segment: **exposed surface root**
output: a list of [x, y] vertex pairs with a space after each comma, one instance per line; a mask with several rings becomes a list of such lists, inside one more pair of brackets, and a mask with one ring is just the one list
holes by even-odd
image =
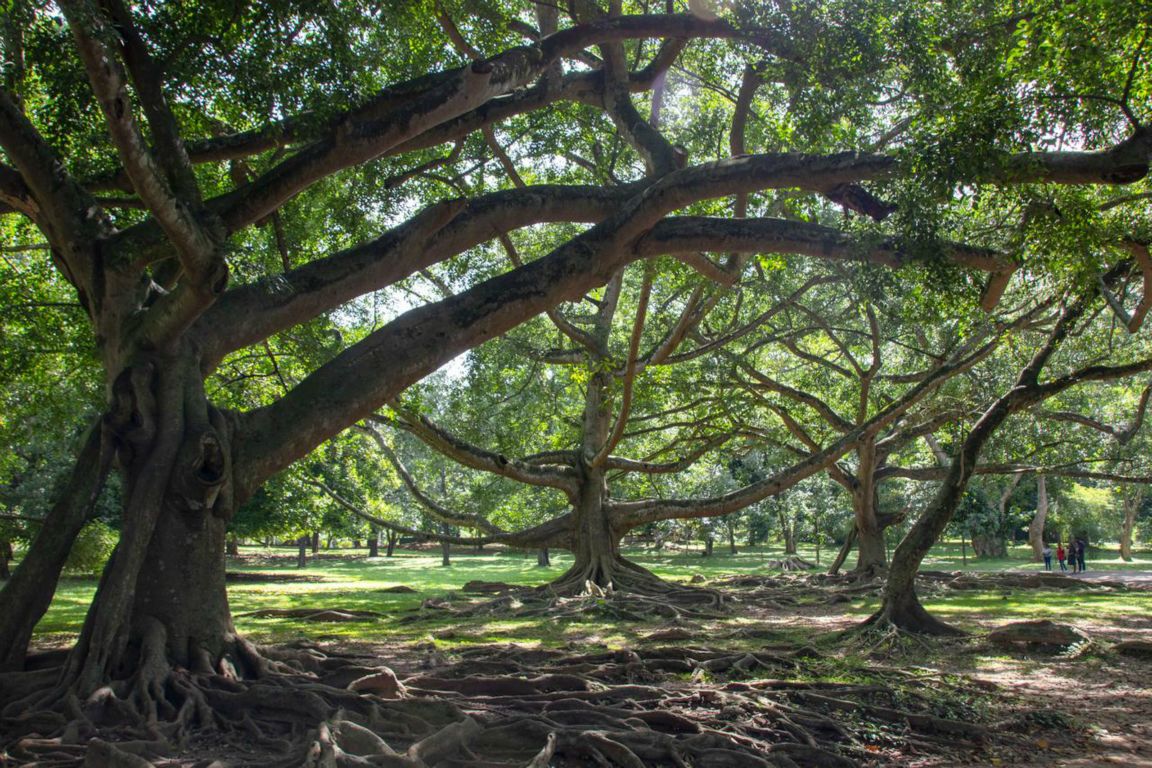
[[5, 717], [1, 744], [12, 764], [141, 768], [149, 766], [207, 766], [215, 758], [230, 766], [419, 767], [544, 768], [548, 766], [779, 766], [849, 766], [882, 764], [884, 751], [935, 741], [965, 742], [975, 755], [987, 733], [973, 718], [943, 716], [934, 698], [917, 693], [917, 686], [898, 673], [866, 684], [816, 681], [805, 649], [745, 643], [739, 651], [682, 644], [574, 655], [560, 650], [499, 646], [468, 649], [443, 666], [400, 681], [375, 658], [327, 655], [314, 645], [265, 650], [269, 670], [260, 679], [247, 681], [168, 668], [161, 680], [149, 674], [99, 692], [87, 701], [63, 700], [50, 710]]

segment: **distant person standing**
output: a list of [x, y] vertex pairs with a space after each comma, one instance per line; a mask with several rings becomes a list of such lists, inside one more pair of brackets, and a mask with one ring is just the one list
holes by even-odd
[[1066, 551], [1062, 542], [1058, 542], [1056, 554], [1060, 569], [1063, 573], [1067, 571], [1066, 560]]
[[1052, 571], [1052, 556], [1053, 552], [1052, 549], [1048, 543], [1044, 543], [1042, 553], [1045, 571]]
[[1075, 575], [1078, 571], [1077, 566], [1076, 541], [1074, 539], [1070, 539], [1067, 549], [1067, 558], [1071, 573]]
[[1086, 569], [1085, 559], [1086, 549], [1086, 542], [1082, 538], [1075, 541], [1075, 546], [1077, 565], [1079, 572], [1083, 573]]

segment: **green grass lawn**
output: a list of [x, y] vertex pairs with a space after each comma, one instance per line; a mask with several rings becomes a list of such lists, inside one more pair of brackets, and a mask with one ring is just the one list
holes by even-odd
[[[364, 550], [335, 553], [312, 560], [304, 571], [296, 569], [294, 549], [245, 549], [244, 554], [258, 559], [230, 565], [230, 570], [293, 576], [303, 573], [316, 581], [237, 582], [228, 586], [237, 629], [260, 642], [285, 642], [301, 638], [412, 642], [437, 637], [463, 643], [504, 641], [562, 643], [570, 637], [595, 637], [610, 645], [626, 644], [634, 635], [633, 628], [610, 620], [590, 618], [587, 623], [562, 625], [537, 619], [454, 622], [450, 619], [404, 623], [390, 619], [351, 623], [313, 623], [275, 618], [260, 618], [243, 615], [264, 608], [337, 608], [376, 611], [391, 617], [418, 608], [426, 598], [451, 595], [471, 579], [530, 585], [541, 584], [561, 574], [572, 562], [568, 553], [554, 553], [551, 568], [537, 567], [534, 553], [502, 552], [455, 552], [452, 567], [441, 567], [439, 551], [397, 551], [394, 557], [367, 559]], [[925, 599], [929, 609], [962, 627], [966, 617], [1073, 619], [1079, 615], [1115, 619], [1152, 613], [1152, 594], [1135, 592], [1099, 594], [1023, 591], [1014, 594], [997, 592], [951, 592]], [[764, 573], [768, 562], [783, 555], [779, 548], [744, 548], [735, 556], [718, 546], [712, 558], [702, 558], [697, 550], [626, 550], [628, 556], [668, 580], [686, 580], [698, 574], [709, 580], [737, 574]], [[95, 590], [95, 579], [63, 579], [50, 609], [37, 628], [38, 640], [48, 643], [67, 643], [74, 639]], [[923, 564], [927, 570], [1034, 571], [1042, 567], [1027, 561], [1027, 547], [1014, 548], [1006, 560], [963, 560], [959, 545], [947, 544], [937, 547]], [[1152, 570], [1152, 554], [1142, 551], [1132, 563], [1123, 563], [1117, 556], [1089, 559], [1089, 568]], [[866, 601], [843, 606], [848, 615], [863, 615], [875, 607]], [[414, 593], [389, 593], [388, 588], [403, 585], [418, 590]], [[836, 552], [823, 549], [820, 559], [825, 566]], [[803, 557], [815, 562], [816, 552], [810, 548], [800, 550]]]

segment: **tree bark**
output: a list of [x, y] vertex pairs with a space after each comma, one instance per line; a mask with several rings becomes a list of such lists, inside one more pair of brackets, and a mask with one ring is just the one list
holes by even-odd
[[869, 437], [857, 448], [858, 468], [856, 475], [857, 482], [852, 492], [853, 508], [857, 531], [857, 545], [858, 559], [854, 570], [858, 573], [873, 573], [883, 570], [887, 565], [887, 548], [883, 528], [878, 519], [877, 510], [878, 495], [875, 479], [877, 457], [874, 437]]
[[241, 677], [257, 673], [246, 644], [238, 639], [232, 625], [225, 588], [224, 563], [226, 529], [234, 508], [231, 448], [233, 427], [229, 416], [208, 404], [196, 358], [186, 350], [175, 349], [137, 359], [118, 376], [112, 388], [112, 404], [104, 425], [114, 433], [123, 485], [120, 540], [105, 570], [77, 643], [69, 657], [61, 679], [82, 697], [128, 674], [166, 675], [172, 663], [196, 671], [226, 671]]
[[320, 531], [314, 531], [311, 535], [310, 543], [312, 554], [315, 555], [319, 554], [320, 549], [321, 535]]
[[1130, 562], [1133, 558], [1133, 535], [1137, 514], [1143, 500], [1143, 492], [1139, 490], [1131, 490], [1123, 496], [1124, 517], [1120, 540], [1120, 555], [1123, 561]]
[[10, 578], [11, 574], [9, 566], [9, 562], [13, 559], [13, 549], [11, 543], [8, 539], [0, 539], [0, 580], [6, 580]]
[[729, 520], [725, 522], [726, 524], [728, 534], [730, 555], [738, 555], [735, 534], [735, 525], [733, 521]]
[[714, 537], [710, 533], [705, 536], [705, 548], [701, 555], [704, 557], [712, 557], [714, 550]]
[[1036, 512], [1029, 526], [1028, 537], [1033, 553], [1033, 562], [1041, 562], [1043, 558], [1043, 549], [1045, 545], [1044, 533], [1047, 516], [1049, 509], [1049, 502], [1044, 475], [1038, 475], [1037, 480], [1037, 507]]
[[368, 553], [368, 558], [375, 558], [379, 557], [379, 547], [380, 533], [379, 528], [373, 526], [367, 539], [369, 552]]
[[307, 567], [308, 559], [308, 551], [310, 544], [310, 537], [305, 535], [298, 538], [297, 543], [298, 548], [296, 566], [298, 568], [303, 568]]
[[[445, 539], [441, 539], [442, 567], [449, 567], [451, 564], [450, 543]], [[443, 523], [441, 527], [443, 536], [451, 536], [451, 531], [450, 526], [446, 523]]]
[[388, 531], [386, 539], [386, 557], [393, 557], [395, 548], [399, 538], [399, 536], [396, 532]]
[[538, 567], [549, 567], [551, 566], [549, 547], [542, 547], [538, 550], [537, 557], [537, 563]]
[[794, 523], [790, 521], [784, 510], [780, 508], [778, 515], [785, 548], [785, 554], [792, 555], [797, 554], [797, 548], [796, 533]]
[[855, 522], [853, 522], [836, 557], [830, 566], [828, 573], [835, 576], [843, 566], [852, 550], [854, 546], [856, 537], [858, 533]]
[[239, 555], [239, 540], [234, 536], [228, 536], [226, 543], [226, 555], [235, 557]]

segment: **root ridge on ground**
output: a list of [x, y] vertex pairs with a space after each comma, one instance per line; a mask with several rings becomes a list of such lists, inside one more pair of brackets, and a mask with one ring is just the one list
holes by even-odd
[[[737, 650], [691, 645], [670, 645], [575, 654], [559, 650], [506, 646], [470, 648], [452, 662], [400, 681], [370, 656], [332, 656], [313, 646], [268, 651], [271, 670], [263, 679], [245, 682], [174, 669], [150, 695], [170, 708], [163, 723], [125, 688], [103, 692], [101, 718], [90, 701], [37, 716], [5, 717], [0, 733], [18, 735], [0, 745], [14, 765], [144, 768], [148, 766], [207, 766], [214, 758], [230, 766], [322, 766], [333, 768], [376, 766], [483, 766], [517, 768], [555, 766], [839, 766], [876, 764], [886, 750], [951, 741], [977, 752], [988, 731], [974, 721], [942, 715], [932, 697], [919, 693], [900, 675], [863, 684], [815, 680], [807, 649], [748, 645]], [[364, 679], [383, 681], [371, 694], [323, 684]]]

